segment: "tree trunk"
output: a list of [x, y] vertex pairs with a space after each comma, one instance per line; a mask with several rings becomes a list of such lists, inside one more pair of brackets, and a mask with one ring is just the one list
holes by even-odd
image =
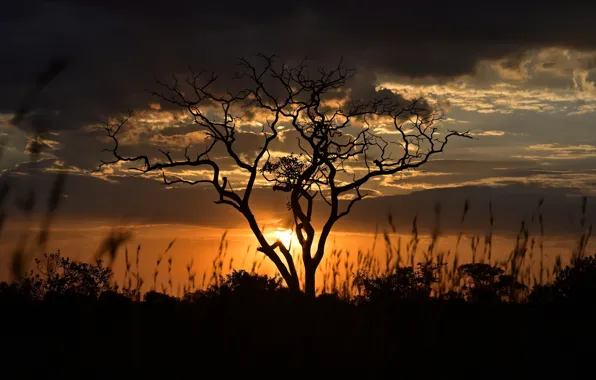
[[315, 280], [316, 266], [312, 265], [305, 265], [305, 282], [304, 291], [306, 295], [310, 297], [315, 298], [316, 294]]
[[296, 293], [300, 293], [300, 288], [299, 279], [292, 276], [293, 277], [287, 278], [289, 279], [284, 278], [285, 281], [287, 286], [290, 291]]

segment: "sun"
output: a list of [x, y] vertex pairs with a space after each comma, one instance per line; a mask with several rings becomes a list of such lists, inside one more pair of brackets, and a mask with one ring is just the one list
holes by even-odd
[[290, 244], [293, 236], [293, 231], [289, 229], [285, 229], [279, 228], [275, 231], [275, 236], [276, 240], [280, 240], [284, 245], [284, 246], [289, 247]]

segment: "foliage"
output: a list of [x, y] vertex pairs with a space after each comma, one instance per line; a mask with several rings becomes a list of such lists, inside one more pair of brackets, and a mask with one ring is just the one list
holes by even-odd
[[282, 290], [282, 279], [278, 277], [272, 278], [266, 275], [252, 274], [242, 270], [239, 271], [233, 270], [232, 273], [226, 275], [219, 285], [213, 285], [207, 289], [206, 293], [211, 295], [215, 294], [220, 295], [229, 295], [233, 294], [239, 296], [243, 296], [269, 294]]
[[[497, 303], [503, 301], [516, 302], [522, 300], [527, 288], [499, 267], [484, 263], [463, 264], [457, 268], [464, 282], [460, 290], [453, 288], [442, 294], [436, 293], [436, 288], [443, 265], [419, 263], [416, 267], [396, 267], [388, 274], [373, 274], [364, 270], [359, 270], [353, 282], [361, 295], [352, 300], [335, 292], [324, 295], [341, 301], [374, 304], [402, 301], [427, 301], [433, 298], [447, 302], [465, 300], [471, 303]], [[72, 261], [58, 253], [44, 254], [43, 259], [35, 259], [37, 267], [18, 283], [0, 283], [0, 295], [5, 299], [19, 297], [23, 299], [42, 300], [52, 297], [69, 296], [73, 295], [106, 300], [126, 300], [139, 301], [138, 289], [126, 290], [110, 284], [113, 272], [99, 260], [94, 264]], [[288, 289], [282, 285], [282, 278], [241, 271], [233, 270], [230, 274], [222, 275], [212, 284], [207, 289], [185, 294], [182, 299], [152, 290], [143, 296], [143, 302], [156, 305], [165, 305], [180, 302], [193, 302], [203, 299], [234, 299], [255, 300], [274, 295], [285, 295]], [[581, 303], [587, 305], [596, 304], [596, 255], [577, 259], [557, 273], [555, 280], [547, 284], [536, 284], [527, 298], [529, 302], [538, 304]]]
[[304, 155], [297, 155], [292, 154], [290, 155], [281, 157], [277, 162], [267, 161], [263, 166], [261, 170], [264, 175], [270, 174], [273, 175], [272, 182], [275, 182], [273, 189], [276, 190], [281, 190], [290, 189], [295, 186], [304, 171], [308, 165], [303, 156]]
[[32, 297], [39, 299], [45, 298], [49, 295], [77, 295], [96, 298], [103, 292], [114, 290], [114, 287], [110, 283], [113, 273], [111, 268], [104, 266], [102, 260], [97, 260], [95, 264], [91, 264], [77, 261], [72, 261], [67, 257], [62, 257], [59, 251], [58, 252], [49, 254], [44, 254], [42, 259], [36, 258], [35, 261], [37, 268], [29, 272], [27, 277], [22, 281], [22, 288], [31, 293]]
[[157, 305], [164, 305], [173, 304], [177, 303], [178, 299], [169, 295], [155, 291], [148, 291], [143, 297], [143, 301], [148, 304]]
[[437, 282], [437, 273], [441, 265], [432, 265], [419, 263], [416, 268], [410, 267], [399, 267], [395, 269], [394, 273], [382, 276], [375, 276], [363, 271], [359, 272], [355, 280], [363, 299], [367, 302], [374, 303], [381, 301], [392, 300], [428, 300], [431, 294], [433, 284]]
[[266, 275], [261, 275], [254, 273], [250, 273], [243, 270], [233, 270], [231, 273], [220, 277], [218, 281], [211, 285], [205, 290], [185, 294], [184, 300], [192, 302], [207, 298], [231, 297], [238, 298], [249, 298], [253, 299], [281, 293], [286, 289], [282, 285], [282, 280], [279, 276], [273, 278]]
[[577, 258], [572, 261], [571, 265], [568, 265], [559, 272], [557, 274], [553, 283], [534, 287], [529, 299], [531, 302], [540, 303], [550, 303], [561, 302], [590, 305], [596, 304], [596, 255], [581, 258]]
[[572, 265], [566, 266], [562, 271], [558, 273], [553, 285], [558, 289], [562, 296], [569, 300], [576, 301], [596, 301], [596, 256], [589, 256], [587, 257], [578, 259], [573, 261]]
[[473, 302], [497, 302], [503, 298], [516, 299], [518, 292], [527, 289], [524, 285], [516, 281], [511, 275], [507, 275], [503, 269], [486, 263], [473, 263], [461, 265], [458, 269], [459, 273], [464, 277], [465, 283], [462, 288], [464, 297]]

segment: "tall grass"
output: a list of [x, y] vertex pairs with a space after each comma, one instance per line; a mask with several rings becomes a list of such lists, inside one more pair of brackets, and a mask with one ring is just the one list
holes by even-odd
[[[335, 247], [335, 241], [331, 242], [329, 250], [319, 268], [317, 294], [334, 293], [346, 298], [352, 298], [360, 294], [356, 280], [358, 274], [365, 273], [370, 276], [377, 277], [388, 276], [396, 273], [403, 267], [414, 267], [419, 264], [424, 268], [436, 267], [437, 280], [433, 285], [432, 294], [438, 298], [451, 292], [459, 292], [464, 285], [462, 276], [458, 269], [464, 263], [461, 259], [464, 245], [468, 245], [472, 263], [486, 263], [501, 268], [515, 281], [528, 288], [548, 282], [560, 271], [564, 264], [563, 256], [556, 254], [550, 268], [547, 265], [544, 245], [545, 237], [545, 225], [542, 207], [544, 202], [541, 198], [529, 222], [522, 220], [509, 253], [501, 261], [495, 257], [493, 244], [495, 219], [492, 202], [487, 203], [488, 230], [482, 235], [468, 234], [462, 230], [457, 234], [455, 249], [442, 250], [440, 242], [442, 235], [440, 221], [441, 205], [437, 203], [434, 208], [435, 223], [430, 233], [428, 243], [424, 243], [419, 230], [417, 215], [412, 219], [410, 236], [405, 237], [398, 233], [398, 229], [391, 214], [387, 216], [386, 227], [381, 230], [377, 226], [369, 249], [353, 251]], [[234, 269], [234, 257], [228, 254], [227, 233], [224, 233], [212, 263], [210, 272], [204, 272], [202, 276], [211, 280], [202, 282], [198, 290], [214, 285]], [[582, 216], [576, 245], [569, 260], [584, 257], [593, 227], [586, 222], [586, 198], [584, 197], [581, 204]], [[266, 258], [256, 251], [252, 262], [247, 262], [250, 250], [249, 246], [242, 258], [241, 266], [256, 274], [262, 274], [261, 269]], [[459, 228], [462, 228], [471, 205], [467, 199], [463, 205]], [[375, 252], [380, 241], [384, 246], [384, 257]], [[294, 249], [293, 256], [301, 268], [301, 255]], [[536, 224], [538, 233], [532, 236], [530, 227]], [[189, 284], [193, 277], [189, 274]], [[299, 275], [303, 282], [303, 273]]]
[[[441, 249], [442, 230], [441, 221], [442, 208], [440, 202], [434, 205], [435, 222], [428, 235], [428, 242], [424, 241], [419, 229], [417, 215], [412, 219], [410, 236], [402, 236], [390, 213], [383, 228], [376, 227], [371, 246], [367, 249], [350, 250], [336, 247], [333, 241], [319, 268], [317, 293], [335, 293], [349, 299], [360, 294], [356, 278], [360, 274], [374, 277], [389, 276], [396, 273], [402, 268], [420, 265], [424, 268], [435, 268], [437, 277], [432, 289], [433, 295], [439, 297], [454, 291], [460, 291], [464, 284], [458, 268], [463, 264], [462, 256], [465, 245], [471, 254], [470, 263], [490, 264], [501, 268], [514, 280], [527, 287], [543, 284], [552, 279], [565, 264], [562, 255], [555, 256], [549, 268], [544, 246], [545, 236], [545, 223], [542, 211], [544, 200], [540, 199], [529, 221], [522, 220], [510, 252], [503, 260], [495, 258], [493, 245], [495, 219], [493, 205], [490, 201], [487, 208], [488, 230], [482, 235], [465, 233], [464, 224], [471, 207], [470, 202], [466, 199], [463, 205], [454, 249]], [[223, 233], [209, 269], [197, 273], [193, 257], [186, 263], [173, 259], [175, 239], [156, 258], [151, 281], [146, 283], [141, 274], [141, 244], [137, 245], [133, 265], [127, 245], [132, 235], [128, 230], [113, 230], [102, 242], [95, 257], [108, 256], [110, 265], [114, 262], [119, 251], [124, 250], [124, 275], [118, 287], [138, 295], [147, 290], [160, 291], [170, 295], [187, 293], [205, 289], [213, 285], [219, 285], [226, 275], [233, 271], [237, 266], [255, 274], [262, 274], [267, 257], [248, 246], [241, 260], [230, 254], [227, 231]], [[32, 247], [27, 245], [29, 229], [22, 234], [12, 255], [11, 270], [14, 279], [18, 280], [26, 271], [27, 261], [37, 252], [43, 251], [49, 238], [51, 222], [59, 205], [64, 186], [64, 176], [58, 176], [52, 189], [39, 232]], [[586, 221], [587, 198], [583, 197], [581, 204], [581, 214], [577, 239], [569, 260], [573, 261], [585, 257], [593, 226]], [[0, 238], [6, 217], [4, 203], [11, 186], [6, 182], [0, 190]], [[33, 222], [31, 216], [35, 201], [34, 194], [24, 201], [19, 209], [28, 216], [29, 225]], [[294, 246], [292, 255], [298, 267], [300, 280], [304, 281], [301, 253]], [[174, 278], [173, 266], [178, 262], [185, 267], [186, 279]], [[166, 261], [167, 281], [158, 284], [158, 277]], [[384, 255], [378, 253], [379, 243], [384, 245]], [[531, 226], [537, 227], [537, 234], [531, 234]]]

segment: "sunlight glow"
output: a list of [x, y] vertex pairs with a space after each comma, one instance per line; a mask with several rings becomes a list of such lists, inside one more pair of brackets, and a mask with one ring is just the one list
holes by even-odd
[[293, 231], [289, 229], [284, 229], [280, 228], [275, 231], [275, 236], [276, 240], [280, 240], [284, 245], [287, 248], [289, 248], [293, 235]]

